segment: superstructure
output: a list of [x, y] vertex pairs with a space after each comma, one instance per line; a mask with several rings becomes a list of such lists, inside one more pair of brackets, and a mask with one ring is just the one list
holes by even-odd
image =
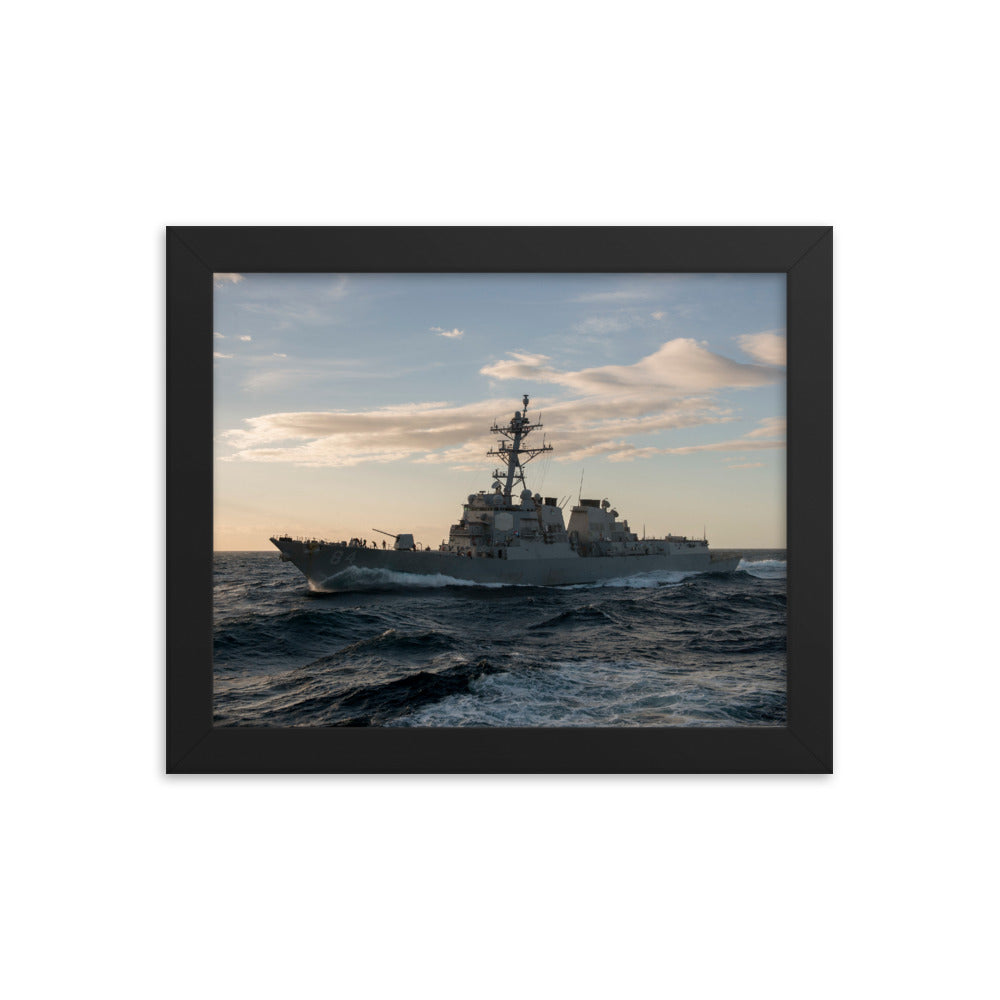
[[532, 492], [526, 485], [524, 467], [536, 456], [554, 450], [543, 440], [535, 447], [527, 439], [543, 425], [528, 418], [529, 395], [523, 395], [522, 406], [506, 424], [494, 424], [490, 430], [499, 440], [486, 455], [497, 459], [491, 490], [468, 495], [458, 522], [450, 527], [448, 539], [432, 550], [417, 544], [412, 533], [376, 531], [393, 539], [392, 547], [372, 545], [359, 538], [339, 542], [283, 535], [270, 538], [285, 560], [299, 567], [315, 590], [354, 589], [377, 584], [386, 572], [441, 577], [486, 584], [495, 583], [548, 586], [588, 583], [662, 570], [682, 572], [732, 572], [740, 557], [711, 554], [706, 540], [671, 535], [661, 538], [640, 538], [607, 500], [577, 498], [567, 524], [557, 499]]

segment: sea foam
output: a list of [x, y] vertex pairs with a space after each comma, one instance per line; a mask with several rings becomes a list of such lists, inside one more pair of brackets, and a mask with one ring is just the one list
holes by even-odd
[[499, 588], [512, 585], [501, 583], [481, 583], [474, 581], [461, 579], [442, 574], [414, 574], [374, 568], [351, 567], [324, 580], [321, 586], [310, 586], [314, 590], [320, 592], [333, 592], [347, 590], [370, 589], [374, 590], [391, 589], [438, 589], [448, 587], [480, 587]]
[[785, 560], [775, 560], [771, 559], [756, 561], [748, 561], [742, 558], [737, 567], [737, 572], [741, 571], [762, 579], [785, 579], [787, 575], [787, 564]]

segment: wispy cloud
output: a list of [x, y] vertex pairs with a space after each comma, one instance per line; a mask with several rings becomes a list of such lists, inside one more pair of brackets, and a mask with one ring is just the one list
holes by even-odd
[[706, 451], [747, 452], [784, 448], [786, 444], [784, 439], [785, 419], [772, 417], [760, 420], [758, 427], [737, 439], [690, 446], [685, 446], [662, 449], [662, 454], [689, 454]]
[[214, 338], [221, 339], [225, 339], [225, 335], [220, 332], [214, 332], [213, 334]]
[[439, 327], [430, 327], [431, 331], [436, 333], [440, 336], [451, 339], [458, 339], [464, 336], [464, 331], [457, 328], [447, 329]]
[[347, 313], [344, 301], [354, 290], [356, 283], [346, 275], [316, 275], [315, 280], [284, 287], [267, 278], [276, 278], [272, 275], [262, 277], [244, 286], [239, 295], [232, 296], [232, 305], [246, 315], [241, 320], [248, 330], [256, 326], [255, 335], [259, 335], [262, 319], [272, 319], [272, 329], [285, 330], [303, 326], [331, 328], [342, 324]]
[[394, 368], [388, 374], [382, 365], [368, 365], [357, 359], [307, 359], [294, 355], [289, 360], [289, 354], [282, 352], [274, 352], [270, 354], [259, 354], [240, 357], [240, 361], [245, 361], [252, 366], [244, 370], [245, 377], [241, 387], [248, 392], [267, 392], [292, 388], [299, 384], [306, 385], [333, 379], [349, 378], [354, 381], [366, 379], [384, 379], [388, 377], [404, 377], [432, 366], [422, 366], [418, 368]]
[[658, 450], [660, 454], [670, 454], [683, 455], [709, 451], [742, 452], [777, 449], [782, 449], [786, 446], [784, 441], [752, 441], [745, 437], [719, 442], [690, 446], [662, 449]]
[[658, 321], [663, 319], [666, 314], [664, 311], [656, 311], [650, 314], [651, 318]]
[[781, 437], [785, 435], [787, 430], [787, 421], [785, 417], [769, 417], [760, 421], [758, 427], [746, 435], [748, 438], [770, 438]]
[[331, 284], [323, 289], [324, 297], [331, 299], [338, 300], [345, 298], [348, 294], [350, 290], [350, 282], [347, 275], [337, 275]]
[[786, 338], [783, 330], [771, 330], [755, 334], [743, 335], [737, 338], [739, 345], [744, 352], [762, 363], [775, 366], [786, 366]]
[[213, 357], [216, 359], [226, 359], [234, 357], [232, 354], [226, 354], [219, 352], [213, 352]]
[[244, 275], [237, 273], [214, 273], [213, 277], [216, 287], [222, 287], [225, 283], [229, 282], [233, 284], [240, 284], [244, 279]]
[[263, 370], [251, 370], [242, 383], [243, 390], [249, 392], [263, 392], [278, 391], [324, 380], [337, 375], [343, 376], [349, 372], [352, 378], [358, 377], [357, 363], [337, 360], [315, 361], [305, 366], [300, 358], [296, 358], [289, 364], [284, 364], [288, 359], [287, 353], [275, 352], [268, 355], [254, 355], [245, 359], [255, 366], [261, 366]]
[[247, 392], [264, 392], [281, 390], [319, 380], [325, 377], [325, 373], [313, 369], [278, 367], [271, 370], [258, 372], [245, 379], [241, 387]]
[[724, 388], [748, 388], [772, 384], [780, 379], [781, 374], [770, 368], [740, 363], [710, 351], [705, 346], [690, 338], [678, 338], [665, 343], [654, 353], [629, 366], [610, 365], [575, 371], [562, 371], [548, 364], [549, 357], [512, 351], [508, 358], [483, 366], [480, 373], [501, 380], [515, 379], [537, 381], [564, 386], [578, 392], [601, 395], [624, 392], [651, 392], [674, 395]]
[[574, 325], [574, 331], [585, 336], [594, 335], [604, 335], [624, 332], [630, 328], [631, 324], [628, 319], [621, 316], [595, 316], [582, 320]]
[[[555, 461], [574, 462], [592, 456], [604, 456], [614, 461], [627, 461], [658, 454], [682, 454], [702, 450], [747, 451], [784, 446], [782, 441], [770, 440], [781, 431], [776, 417], [738, 440], [699, 445], [670, 447], [633, 443], [636, 436], [732, 422], [737, 417], [717, 399], [717, 390], [772, 384], [782, 376], [773, 369], [738, 363], [713, 353], [695, 341], [679, 339], [665, 343], [659, 350], [631, 366], [610, 366], [572, 371], [557, 369], [546, 355], [518, 352], [482, 368], [481, 374], [501, 380], [519, 379], [546, 383], [571, 391], [572, 398], [544, 397], [533, 400], [532, 409], [558, 444]], [[348, 466], [368, 462], [413, 461], [482, 470], [487, 442], [485, 429], [495, 418], [505, 422], [517, 400], [505, 399], [458, 405], [442, 402], [389, 406], [370, 410], [273, 413], [247, 419], [243, 427], [225, 431], [221, 438], [236, 450], [230, 460], [321, 466]], [[255, 376], [245, 388], [276, 388], [303, 374], [297, 371], [285, 370]]]
[[765, 467], [763, 462], [743, 462], [745, 463], [729, 464], [728, 463], [727, 468], [736, 470], [759, 468]]
[[243, 302], [238, 306], [242, 310], [253, 315], [274, 317], [282, 321], [286, 327], [290, 322], [303, 323], [322, 323], [328, 321], [328, 316], [326, 312], [315, 305], [300, 303], [289, 304], [281, 303], [275, 304], [263, 302]]
[[240, 341], [245, 342], [250, 342], [252, 341], [252, 337], [248, 335], [241, 335], [239, 338]]
[[633, 285], [607, 291], [586, 293], [577, 296], [572, 300], [579, 303], [622, 303], [647, 300], [657, 294], [657, 287], [645, 287]]

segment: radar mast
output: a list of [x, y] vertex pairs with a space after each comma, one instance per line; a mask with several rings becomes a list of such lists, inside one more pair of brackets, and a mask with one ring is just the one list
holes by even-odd
[[491, 427], [491, 433], [498, 435], [501, 439], [498, 446], [488, 452], [488, 456], [497, 457], [506, 463], [506, 471], [495, 469], [493, 475], [498, 482], [504, 476], [503, 494], [507, 503], [511, 503], [512, 491], [515, 483], [520, 482], [522, 490], [527, 488], [524, 479], [524, 467], [531, 459], [544, 452], [553, 450], [551, 446], [544, 443], [535, 448], [524, 447], [523, 443], [529, 433], [542, 427], [541, 423], [532, 423], [527, 417], [529, 397], [526, 393], [523, 397], [523, 410], [514, 414], [509, 424], [503, 426], [496, 423]]

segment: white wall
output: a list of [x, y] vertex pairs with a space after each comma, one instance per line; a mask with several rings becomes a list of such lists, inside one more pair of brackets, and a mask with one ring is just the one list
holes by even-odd
[[[961, 1], [946, 8], [905, 4], [322, 4], [22, 5], [6, 15], [5, 285], [6, 602], [4, 689], [6, 974], [15, 997], [532, 996], [982, 996], [991, 978], [996, 881], [992, 726], [997, 708], [994, 551], [997, 322], [994, 59], [982, 5]], [[162, 775], [163, 225], [268, 223], [831, 224], [836, 226], [837, 439], [836, 775], [831, 778], [167, 778]]]

